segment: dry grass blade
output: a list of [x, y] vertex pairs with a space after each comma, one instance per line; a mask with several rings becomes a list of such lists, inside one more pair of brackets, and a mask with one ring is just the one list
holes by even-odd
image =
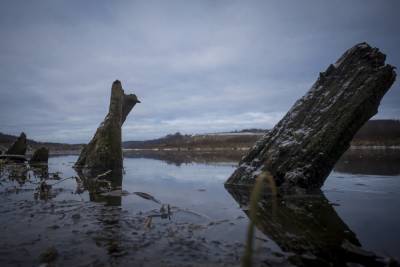
[[242, 267], [252, 267], [252, 261], [254, 234], [254, 225], [257, 221], [258, 203], [260, 201], [263, 191], [265, 181], [268, 182], [271, 190], [273, 205], [273, 214], [276, 207], [276, 201], [277, 189], [272, 175], [267, 171], [262, 172], [256, 179], [256, 181], [250, 197], [249, 222], [247, 234], [245, 251], [242, 260]]
[[144, 228], [146, 229], [150, 229], [151, 227], [152, 221], [152, 217], [150, 216], [146, 218], [144, 224]]

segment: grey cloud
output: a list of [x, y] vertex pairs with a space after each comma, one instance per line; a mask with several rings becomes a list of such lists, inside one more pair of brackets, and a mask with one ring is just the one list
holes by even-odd
[[[341, 1], [308, 1], [304, 2], [292, 1], [102, 1], [1, 1], [0, 6], [0, 83], [0, 131], [15, 134], [25, 130], [30, 137], [40, 140], [76, 142], [87, 142], [107, 112], [110, 86], [113, 80], [120, 79], [127, 92], [135, 92], [142, 102], [134, 108], [124, 127], [124, 139], [146, 139], [177, 131], [188, 133], [231, 130], [252, 127], [271, 128], [297, 99], [304, 94], [322, 71], [348, 48], [358, 42], [367, 41], [383, 50], [388, 56], [389, 63], [400, 67], [400, 35], [397, 27], [400, 23], [397, 13], [400, 6], [399, 1], [353, 1], [345, 4]], [[382, 102], [377, 118], [400, 118], [400, 93], [397, 82]]]

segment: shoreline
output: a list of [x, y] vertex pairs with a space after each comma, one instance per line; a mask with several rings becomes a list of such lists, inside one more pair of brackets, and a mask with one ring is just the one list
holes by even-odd
[[[252, 147], [220, 147], [206, 148], [202, 148], [196, 147], [198, 148], [176, 147], [172, 147], [170, 148], [122, 148], [122, 151], [127, 153], [132, 152], [142, 152], [140, 151], [147, 152], [212, 152], [237, 151], [241, 151], [245, 152]], [[400, 149], [400, 145], [388, 146], [377, 145], [369, 146], [364, 145], [360, 146], [359, 145], [355, 146], [353, 145], [349, 147], [349, 150], [396, 150]], [[81, 150], [56, 150], [54, 151], [50, 150], [50, 155], [70, 155], [79, 154]], [[32, 153], [30, 150], [26, 155], [31, 155]]]

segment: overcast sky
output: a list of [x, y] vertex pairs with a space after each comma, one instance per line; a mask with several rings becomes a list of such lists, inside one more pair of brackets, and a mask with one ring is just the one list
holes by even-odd
[[[231, 1], [54, 1], [31, 1], [1, 0], [0, 8], [0, 132], [14, 134], [25, 131], [29, 137], [41, 141], [71, 142], [88, 142], [107, 112], [111, 85], [115, 79], [121, 80], [126, 93], [135, 93], [142, 102], [133, 109], [123, 127], [123, 140], [143, 140], [178, 131], [185, 133], [197, 133], [227, 131], [246, 128], [271, 128], [284, 115], [294, 102], [308, 90], [317, 77], [347, 49], [359, 42], [365, 41], [381, 49], [387, 56], [387, 62], [400, 67], [400, 1]], [[400, 88], [398, 80], [382, 100], [377, 118], [400, 118]]]

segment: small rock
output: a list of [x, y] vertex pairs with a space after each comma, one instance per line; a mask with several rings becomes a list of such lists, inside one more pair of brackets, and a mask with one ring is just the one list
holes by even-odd
[[56, 260], [58, 256], [58, 252], [56, 248], [54, 247], [50, 247], [40, 255], [40, 262], [44, 263], [48, 263], [52, 262]]
[[119, 249], [118, 244], [114, 243], [111, 243], [108, 248], [108, 252], [111, 254], [112, 253], [119, 252]]

